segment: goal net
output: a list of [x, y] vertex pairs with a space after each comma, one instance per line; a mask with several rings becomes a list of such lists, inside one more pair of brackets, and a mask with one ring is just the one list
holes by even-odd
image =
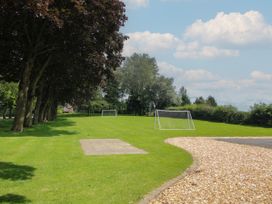
[[190, 111], [184, 110], [180, 111], [170, 110], [156, 110], [155, 113], [155, 128], [157, 128], [161, 130], [195, 130], [195, 127]]
[[115, 109], [111, 109], [113, 110], [102, 110], [101, 114], [102, 118], [104, 116], [115, 116], [116, 118], [117, 114], [117, 110]]

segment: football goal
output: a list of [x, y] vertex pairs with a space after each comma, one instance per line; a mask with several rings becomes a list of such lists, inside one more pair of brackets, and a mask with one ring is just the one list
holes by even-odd
[[116, 117], [117, 115], [117, 110], [116, 109], [113, 109], [109, 110], [102, 110], [101, 114], [102, 118], [104, 116], [112, 116]]
[[155, 121], [154, 127], [159, 129], [162, 130], [195, 130], [195, 127], [190, 111], [186, 110], [177, 111], [175, 110], [156, 110], [155, 113]]

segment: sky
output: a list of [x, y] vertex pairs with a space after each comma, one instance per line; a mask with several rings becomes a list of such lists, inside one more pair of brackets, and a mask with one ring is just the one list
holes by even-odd
[[253, 104], [263, 102], [272, 104], [272, 0], [266, 0], [123, 0], [126, 5], [126, 13], [128, 20], [121, 31], [129, 37], [124, 46], [123, 55], [128, 57], [135, 53], [147, 53], [151, 57], [155, 57], [158, 65], [160, 74], [174, 78], [174, 84], [177, 90], [184, 85], [192, 101], [197, 97], [201, 96], [205, 97], [212, 95], [221, 105], [233, 105], [244, 111], [248, 110]]

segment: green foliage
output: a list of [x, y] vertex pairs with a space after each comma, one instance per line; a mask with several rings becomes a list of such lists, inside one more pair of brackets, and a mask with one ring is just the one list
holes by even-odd
[[16, 83], [10, 82], [10, 83], [2, 81], [1, 83], [0, 81], [0, 109], [3, 114], [4, 119], [5, 117], [5, 115], [8, 109], [11, 115], [14, 108], [15, 108], [16, 100], [18, 92], [18, 84]]
[[272, 104], [267, 104], [261, 103], [259, 104], [255, 104], [255, 105], [251, 107], [251, 110], [248, 119], [248, 123], [253, 124], [261, 125], [266, 126], [272, 126]]
[[121, 86], [124, 91], [124, 93], [128, 96], [127, 105], [128, 112], [142, 115], [150, 111], [151, 104], [154, 104], [158, 108], [164, 108], [174, 103], [175, 95], [175, 91], [173, 85], [173, 79], [162, 76], [159, 75], [158, 70], [157, 64], [155, 59], [150, 57], [146, 54], [138, 54], [134, 53], [131, 57], [127, 58], [123, 66], [120, 70], [122, 74]]
[[104, 94], [105, 94], [104, 99], [108, 102], [117, 106], [118, 106], [119, 102], [120, 104], [120, 99], [123, 95], [123, 91], [121, 87], [121, 74], [120, 69], [117, 69], [114, 73], [113, 77], [108, 80], [106, 85], [103, 90]]
[[174, 98], [175, 100], [176, 94], [173, 85], [173, 79], [162, 76], [158, 76], [150, 91], [149, 100], [150, 102], [154, 103], [157, 109], [162, 109], [174, 103]]
[[196, 99], [194, 103], [195, 104], [205, 104], [206, 103], [205, 99], [201, 96], [197, 98]]
[[57, 110], [57, 114], [62, 114], [63, 112], [63, 108], [65, 107], [61, 106], [58, 106]]
[[102, 99], [98, 100], [90, 101], [88, 108], [91, 114], [92, 113], [102, 113], [100, 112], [104, 109], [110, 109], [110, 104], [106, 101]]
[[192, 116], [194, 119], [198, 119], [212, 121], [228, 123], [237, 124], [245, 124], [248, 117], [248, 113], [239, 111], [234, 107], [229, 105], [230, 106], [212, 106], [205, 104], [193, 104], [191, 105], [182, 106], [176, 107], [171, 107], [168, 109], [175, 110], [188, 110], [191, 112]]
[[178, 105], [182, 105], [181, 106], [192, 104], [191, 103], [190, 99], [187, 93], [187, 89], [186, 91], [185, 87], [181, 87], [178, 94]]
[[[18, 0], [14, 1], [0, 1], [0, 80], [20, 82], [15, 118], [12, 129], [15, 131], [23, 131], [23, 127], [30, 127], [32, 119], [32, 112], [35, 108], [35, 114], [34, 116], [36, 123], [55, 119], [58, 104], [70, 103], [78, 105], [90, 99], [95, 89], [110, 78], [116, 68], [120, 66], [123, 60], [122, 52], [124, 40], [128, 38], [120, 32], [120, 27], [122, 27], [127, 19], [125, 15], [125, 4], [121, 1], [89, 1], [75, 0], [61, 1], [53, 0], [21, 1]], [[37, 98], [37, 104], [32, 102]]]
[[209, 97], [206, 99], [206, 104], [207, 104], [211, 106], [217, 106], [217, 103], [214, 97], [210, 96], [207, 96]]
[[201, 96], [199, 97], [197, 97], [194, 103], [195, 104], [204, 104], [215, 107], [216, 105], [217, 107], [217, 103], [214, 97], [210, 96], [207, 97], [207, 99], [205, 99]]

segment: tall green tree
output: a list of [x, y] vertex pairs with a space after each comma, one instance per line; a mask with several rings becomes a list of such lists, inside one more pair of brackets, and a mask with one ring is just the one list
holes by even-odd
[[165, 107], [173, 105], [175, 101], [176, 95], [175, 88], [173, 85], [173, 78], [168, 78], [164, 76], [158, 76], [156, 79], [156, 80], [152, 87], [150, 95], [150, 101], [152, 101], [157, 109], [164, 109]]
[[114, 73], [113, 77], [109, 80], [107, 82], [104, 86], [103, 91], [105, 93], [105, 97], [104, 97], [106, 101], [113, 105], [113, 106], [118, 107], [120, 100], [124, 95], [121, 85], [121, 81], [122, 77], [120, 70], [121, 69], [117, 69]]
[[178, 97], [179, 97], [180, 105], [182, 105], [182, 106], [191, 104], [191, 102], [189, 96], [188, 96], [186, 88], [182, 86], [179, 90]]
[[151, 106], [155, 105], [158, 108], [164, 108], [167, 106], [172, 105], [175, 97], [175, 92], [172, 79], [159, 75], [158, 68], [155, 58], [151, 58], [146, 54], [138, 54], [134, 53], [131, 57], [127, 58], [121, 70], [122, 74], [122, 80], [121, 85], [125, 93], [128, 97], [127, 107], [128, 111], [133, 113], [142, 115], [148, 112]]
[[146, 54], [135, 54], [130, 57], [126, 59], [122, 68], [121, 67], [122, 75], [122, 87], [128, 96], [128, 111], [133, 113], [142, 115], [147, 111], [149, 106], [150, 100], [150, 96], [149, 94], [158, 74], [158, 69], [155, 58], [151, 58]]
[[210, 96], [208, 96], [206, 100], [206, 104], [210, 105], [211, 106], [215, 106], [213, 107], [217, 106], [217, 103], [214, 97]]
[[198, 96], [195, 100], [194, 104], [205, 104], [206, 103], [205, 99], [201, 96], [199, 98]]

